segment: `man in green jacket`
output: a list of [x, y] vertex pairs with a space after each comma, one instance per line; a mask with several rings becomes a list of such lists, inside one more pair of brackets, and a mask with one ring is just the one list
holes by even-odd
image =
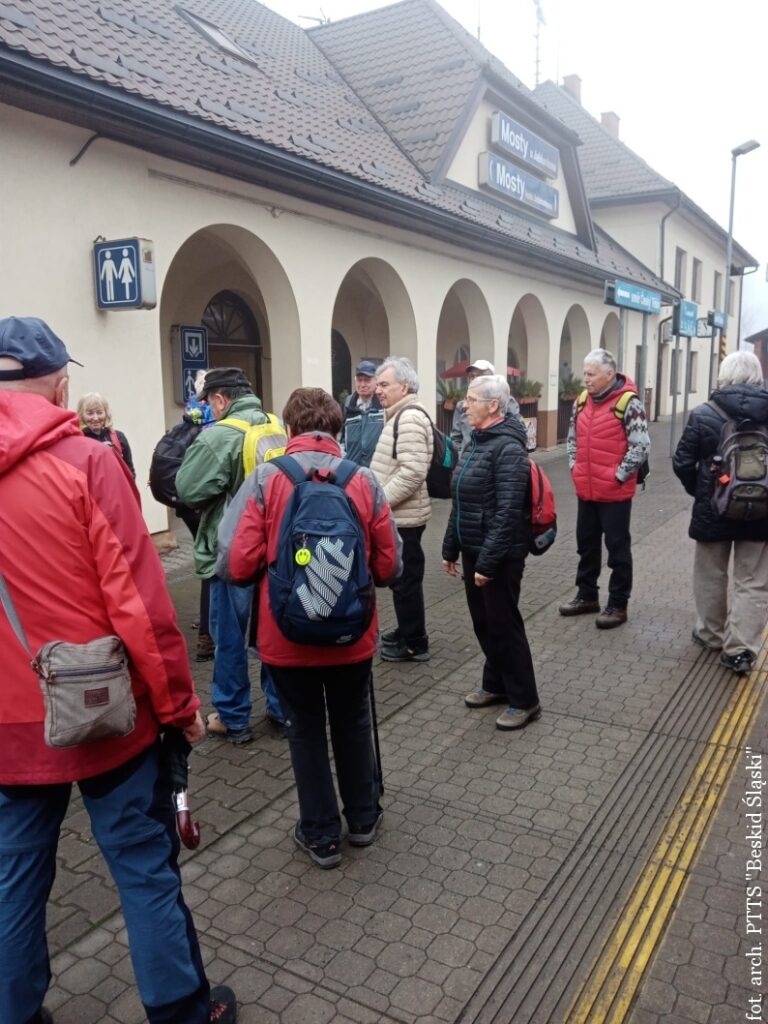
[[[211, 629], [215, 644], [212, 702], [216, 711], [207, 718], [208, 732], [238, 745], [249, 742], [253, 739], [250, 722], [251, 700], [247, 648], [248, 624], [252, 605], [253, 587], [241, 588], [226, 583], [215, 576], [218, 527], [226, 507], [242, 483], [244, 476], [242, 453], [245, 435], [242, 429], [218, 421], [231, 417], [256, 425], [269, 421], [248, 379], [238, 367], [209, 369], [199, 398], [209, 404], [216, 422], [202, 431], [187, 451], [176, 478], [179, 501], [203, 513], [194, 544], [196, 573], [201, 579], [210, 579]], [[283, 717], [268, 670], [262, 669], [262, 688], [267, 699], [268, 716], [278, 721]]]

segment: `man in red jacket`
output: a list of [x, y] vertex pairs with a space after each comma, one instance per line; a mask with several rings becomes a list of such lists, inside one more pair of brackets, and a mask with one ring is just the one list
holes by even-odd
[[229, 1024], [236, 1016], [233, 992], [222, 986], [212, 991], [204, 973], [197, 936], [182, 897], [177, 861], [179, 849], [169, 781], [160, 769], [161, 727], [178, 727], [191, 743], [204, 735], [183, 637], [178, 631], [161, 564], [141, 516], [131, 474], [113, 449], [82, 436], [76, 414], [67, 411], [69, 355], [62, 341], [39, 318], [0, 318], [0, 572], [32, 652], [54, 639], [83, 644], [104, 635], [118, 635], [127, 650], [137, 711], [135, 726], [128, 735], [64, 749], [47, 747], [44, 741], [45, 710], [39, 682], [4, 609], [0, 605], [0, 649], [3, 653], [3, 682], [0, 688], [0, 1020], [5, 1024], [45, 1024], [53, 1019], [42, 1004], [51, 977], [45, 933], [46, 904], [55, 875], [57, 845], [73, 782], [77, 782], [97, 841], [119, 889], [139, 991], [150, 1023]]
[[[563, 617], [597, 612], [596, 627], [603, 629], [615, 628], [625, 623], [632, 584], [632, 563], [630, 526], [631, 504], [636, 491], [637, 473], [650, 452], [650, 440], [644, 408], [634, 384], [626, 375], [618, 373], [613, 355], [603, 349], [595, 349], [584, 360], [584, 381], [586, 392], [574, 402], [567, 442], [567, 452], [578, 501], [576, 536], [579, 559], [576, 581], [577, 593], [574, 599], [560, 606], [559, 611]], [[601, 568], [603, 537], [608, 553], [608, 565], [611, 570], [606, 607], [600, 612], [598, 580]]]

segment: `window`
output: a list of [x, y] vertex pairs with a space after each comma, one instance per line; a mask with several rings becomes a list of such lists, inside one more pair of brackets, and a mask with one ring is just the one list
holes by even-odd
[[687, 253], [678, 247], [675, 253], [675, 275], [674, 286], [684, 294], [686, 290], [687, 264]]
[[698, 352], [691, 351], [687, 369], [687, 388], [688, 394], [697, 391], [698, 358]]
[[257, 62], [254, 56], [246, 51], [220, 29], [216, 26], [195, 14], [178, 6], [176, 10], [185, 17], [187, 21], [212, 43], [232, 56], [258, 66]]
[[720, 304], [721, 300], [722, 286], [722, 274], [716, 271], [715, 270], [714, 277], [713, 300], [713, 309], [722, 309]]
[[702, 267], [702, 262], [694, 257], [692, 264], [692, 274], [691, 293], [693, 301], [697, 302], [701, 302], [701, 289]]

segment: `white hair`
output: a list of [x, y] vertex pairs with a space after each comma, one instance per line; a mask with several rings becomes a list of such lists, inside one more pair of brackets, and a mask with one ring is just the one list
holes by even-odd
[[499, 404], [499, 411], [502, 415], [506, 414], [510, 401], [510, 388], [505, 378], [495, 374], [480, 376], [471, 381], [468, 388], [468, 392], [479, 393], [479, 397], [488, 401], [496, 400]]
[[396, 357], [392, 356], [385, 359], [377, 369], [377, 379], [385, 370], [392, 369], [396, 382], [406, 384], [408, 388], [408, 392], [414, 394], [418, 393], [419, 389], [419, 380], [414, 367], [410, 360], [405, 357]]
[[719, 387], [737, 384], [748, 384], [763, 385], [763, 371], [759, 359], [752, 353], [741, 349], [726, 356], [719, 368], [717, 382]]
[[588, 353], [584, 360], [584, 365], [592, 363], [601, 365], [604, 369], [611, 370], [614, 374], [617, 369], [616, 361], [613, 355], [608, 351], [601, 348], [597, 348]]

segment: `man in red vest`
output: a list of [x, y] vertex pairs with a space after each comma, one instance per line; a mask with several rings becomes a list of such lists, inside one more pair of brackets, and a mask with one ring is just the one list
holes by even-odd
[[[625, 375], [617, 372], [615, 359], [607, 350], [595, 349], [584, 360], [584, 390], [574, 403], [567, 440], [567, 453], [578, 501], [576, 536], [579, 562], [576, 578], [577, 593], [574, 599], [560, 606], [559, 613], [564, 616], [597, 613], [596, 626], [602, 629], [616, 628], [627, 621], [627, 607], [632, 585], [632, 562], [630, 527], [631, 505], [636, 489], [638, 471], [650, 453], [650, 440], [645, 412], [634, 383]], [[601, 568], [603, 537], [608, 553], [608, 565], [611, 570], [606, 607], [600, 611], [598, 580]]]

